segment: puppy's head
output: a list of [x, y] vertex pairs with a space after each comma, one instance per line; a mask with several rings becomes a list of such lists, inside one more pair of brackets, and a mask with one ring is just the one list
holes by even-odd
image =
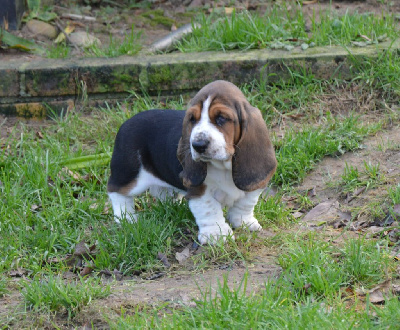
[[232, 174], [235, 185], [240, 189], [247, 191], [251, 191], [265, 186], [276, 169], [276, 161], [274, 152], [265, 123], [259, 110], [251, 106], [239, 89], [231, 83], [224, 81], [215, 81], [202, 88], [190, 102], [184, 119], [182, 135], [178, 149], [178, 158], [182, 164], [183, 168], [181, 175], [185, 186], [190, 187], [202, 185], [207, 173], [207, 162], [214, 161], [232, 161]]

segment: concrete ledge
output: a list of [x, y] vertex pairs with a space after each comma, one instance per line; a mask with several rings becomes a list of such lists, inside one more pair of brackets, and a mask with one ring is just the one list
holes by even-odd
[[245, 52], [230, 52], [179, 53], [160, 55], [144, 55], [133, 57], [105, 58], [90, 58], [61, 60], [43, 59], [30, 62], [22, 61], [0, 62], [0, 113], [12, 115], [34, 116], [46, 114], [46, 105], [38, 108], [38, 104], [45, 104], [56, 109], [71, 107], [81, 95], [87, 93], [90, 99], [101, 100], [121, 99], [126, 97], [128, 91], [145, 92], [151, 95], [168, 95], [194, 92], [213, 80], [224, 79], [239, 84], [262, 78], [270, 82], [287, 77], [294, 71], [307, 70], [317, 78], [327, 79], [336, 77], [350, 80], [353, 74], [352, 63], [356, 60], [366, 57], [375, 57], [388, 48], [400, 49], [400, 40], [392, 44], [388, 42], [363, 48], [344, 48], [339, 46], [310, 48], [304, 51], [297, 49], [291, 51], [273, 50], [256, 50]]

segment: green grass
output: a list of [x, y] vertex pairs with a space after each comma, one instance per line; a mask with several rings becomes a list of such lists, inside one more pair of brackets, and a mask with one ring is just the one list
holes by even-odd
[[[116, 268], [125, 272], [150, 269], [163, 264], [156, 258], [157, 252], [170, 252], [175, 243], [185, 239], [182, 233], [184, 227], [192, 231], [192, 238], [196, 236], [192, 217], [186, 205], [172, 203], [162, 207], [152, 203], [152, 208], [148, 207], [148, 199], [143, 202], [142, 220], [136, 225], [121, 224], [129, 235], [125, 237], [120, 229], [113, 221], [111, 215], [103, 213], [107, 200], [105, 188], [109, 173], [108, 165], [94, 165], [69, 173], [61, 170], [68, 160], [74, 161], [78, 157], [111, 152], [117, 129], [124, 121], [137, 112], [159, 107], [184, 108], [183, 98], [162, 105], [148, 98], [131, 95], [135, 99], [133, 107], [127, 104], [92, 112], [90, 118], [74, 111], [63, 117], [56, 117], [53, 124], [41, 130], [43, 138], [38, 138], [35, 131], [25, 129], [3, 143], [11, 146], [0, 154], [1, 171], [0, 176], [0, 190], [4, 205], [0, 210], [2, 233], [7, 239], [0, 241], [0, 269], [4, 271], [20, 267], [29, 269], [33, 274], [41, 270], [43, 263], [54, 257], [71, 253], [77, 243], [83, 240], [91, 244], [97, 243], [99, 251], [94, 262], [98, 268]], [[344, 152], [358, 148], [363, 138], [382, 128], [380, 124], [364, 124], [355, 116], [339, 118], [325, 114], [322, 122], [315, 126], [305, 125], [300, 130], [294, 127], [287, 129], [283, 138], [274, 138], [279, 166], [272, 182], [276, 185], [292, 185], [301, 181], [309, 171], [326, 155], [338, 156]], [[295, 98], [295, 89], [314, 79], [303, 72], [294, 74], [288, 85], [271, 87], [261, 82], [245, 85], [244, 91], [252, 103], [259, 107], [269, 122], [274, 122], [280, 115], [273, 115], [267, 105], [261, 106], [263, 98]], [[260, 201], [255, 211], [263, 226], [284, 225], [292, 222], [291, 210], [286, 207], [279, 194], [275, 197]], [[305, 108], [312, 98], [312, 93], [323, 93], [322, 84], [318, 84], [317, 90], [303, 91], [301, 98]], [[148, 237], [137, 247], [141, 236]], [[296, 107], [293, 102], [287, 109]], [[154, 239], [158, 235], [162, 238]]]
[[275, 139], [274, 142], [278, 163], [278, 167], [272, 182], [279, 185], [291, 185], [302, 181], [306, 175], [315, 165], [319, 161], [325, 156], [337, 156], [341, 155], [347, 151], [351, 151], [359, 148], [363, 139], [368, 135], [376, 132], [382, 128], [382, 123], [377, 122], [373, 124], [365, 125], [360, 122], [358, 117], [352, 116], [343, 119], [335, 118], [328, 118], [327, 123], [318, 127], [312, 127], [308, 126], [299, 131], [293, 129], [287, 131], [282, 139]]
[[367, 243], [367, 247], [363, 247], [366, 242], [362, 239], [348, 240], [341, 251], [331, 245], [311, 235], [297, 238], [291, 237], [279, 259], [284, 273], [276, 280], [266, 282], [265, 286], [256, 292], [249, 290], [247, 274], [238, 286], [232, 287], [225, 277], [216, 291], [204, 290], [200, 299], [196, 300], [196, 307], [188, 307], [183, 305], [179, 307], [161, 306], [155, 309], [147, 307], [136, 310], [129, 316], [124, 310], [120, 317], [109, 322], [112, 329], [121, 329], [133, 326], [138, 327], [161, 329], [170, 328], [182, 329], [191, 328], [215, 328], [219, 329], [248, 328], [279, 328], [300, 329], [309, 328], [313, 329], [330, 328], [346, 329], [354, 327], [367, 328], [374, 327], [383, 328], [397, 323], [400, 315], [398, 310], [400, 303], [397, 297], [388, 296], [383, 307], [361, 302], [357, 297], [352, 297], [352, 305], [346, 304], [346, 297], [341, 296], [342, 290], [348, 287], [355, 288], [366, 283], [373, 285], [394, 274], [395, 263], [387, 258], [388, 247], [377, 248], [377, 242]]
[[264, 228], [267, 228], [273, 226], [285, 226], [293, 221], [291, 214], [291, 209], [287, 207], [282, 199], [282, 193], [278, 193], [273, 196], [261, 197], [259, 202], [256, 206], [254, 211], [256, 217]]
[[[48, 128], [42, 128], [43, 139], [38, 139], [34, 131], [24, 129], [13, 138], [4, 141], [11, 146], [9, 154], [1, 154], [0, 159], [2, 169], [0, 175], [1, 184], [0, 189], [4, 203], [0, 209], [2, 236], [8, 238], [0, 241], [0, 271], [20, 267], [29, 269], [33, 274], [40, 271], [44, 262], [53, 257], [65, 255], [72, 252], [76, 244], [82, 240], [93, 242], [98, 238], [100, 244], [109, 238], [105, 235], [118, 232], [110, 214], [103, 214], [107, 197], [105, 188], [109, 173], [108, 165], [91, 167], [74, 171], [80, 175], [80, 179], [73, 173], [67, 173], [61, 170], [66, 159], [102, 152], [111, 152], [117, 128], [134, 113], [158, 105], [154, 103], [145, 104], [139, 100], [134, 109], [128, 110], [105, 109], [92, 114], [91, 118], [75, 113], [71, 113], [55, 122]], [[160, 220], [155, 224], [160, 227], [159, 232], [164, 228], [165, 223]], [[178, 213], [183, 208], [175, 204], [174, 208]], [[116, 263], [108, 265], [110, 269]], [[175, 101], [174, 106], [180, 106]], [[105, 229], [104, 233], [98, 232]]]
[[62, 42], [55, 45], [50, 46], [47, 50], [47, 57], [50, 58], [66, 58], [68, 57], [70, 53], [70, 49], [66, 44], [65, 42]]
[[8, 293], [7, 285], [8, 283], [7, 279], [1, 275], [0, 276], [0, 297], [2, 297]]
[[117, 269], [127, 273], [144, 270], [153, 270], [163, 267], [157, 257], [158, 251], [166, 255], [171, 255], [172, 247], [176, 246], [177, 242], [185, 237], [184, 231], [194, 233], [196, 232], [194, 219], [188, 207], [186, 202], [179, 202], [167, 201], [162, 203], [158, 201], [150, 204], [148, 200], [144, 205], [144, 209], [139, 214], [138, 222], [133, 224], [123, 220], [120, 225], [115, 223], [99, 226], [95, 231], [94, 238], [98, 243], [99, 252], [96, 256], [94, 263], [98, 269]]
[[397, 184], [399, 185], [393, 187], [389, 187], [388, 192], [389, 197], [393, 205], [400, 204], [400, 184]]
[[[233, 12], [231, 16], [214, 14], [207, 16], [203, 15], [196, 19], [196, 23], [200, 23], [201, 27], [195, 27], [192, 34], [182, 41], [177, 48], [182, 52], [187, 52], [217, 50], [225, 51], [235, 49], [247, 50], [254, 48], [283, 48], [289, 50], [296, 46], [302, 45], [302, 47], [332, 45], [349, 45], [353, 42], [366, 44], [377, 43], [386, 39], [395, 39], [400, 35], [393, 15], [381, 15], [375, 16], [371, 14], [346, 13], [342, 16], [337, 16], [331, 11], [322, 12], [318, 20], [314, 14], [311, 20], [309, 30], [306, 30], [306, 19], [300, 7], [294, 4], [291, 8], [284, 6], [272, 6], [264, 15], [254, 14], [245, 11], [237, 13]], [[367, 36], [368, 41], [360, 36]]]
[[364, 170], [359, 170], [356, 166], [350, 165], [346, 162], [343, 172], [339, 181], [330, 183], [331, 186], [335, 186], [340, 188], [344, 193], [352, 192], [359, 188], [364, 187], [367, 189], [372, 188], [381, 183], [385, 182], [386, 178], [380, 170], [380, 163], [375, 164], [367, 163], [365, 160], [363, 163], [364, 166]]
[[[5, 281], [0, 281], [0, 294], [6, 294], [10, 283], [6, 274], [11, 270], [26, 269], [28, 278], [24, 287], [27, 306], [33, 306], [33, 312], [56, 313], [67, 310], [72, 316], [81, 309], [74, 297], [88, 301], [56, 277], [67, 269], [65, 263], [53, 260], [64, 260], [81, 240], [96, 247], [89, 262], [95, 273], [103, 269], [118, 270], [126, 274], [167, 270], [157, 256], [160, 251], [173, 261], [175, 253], [197, 238], [197, 229], [186, 202], [156, 202], [146, 195], [138, 199], [139, 221], [135, 225], [123, 222], [118, 226], [113, 220], [105, 189], [109, 173], [108, 165], [100, 161], [79, 169], [75, 162], [86, 156], [111, 153], [117, 128], [135, 113], [153, 108], [184, 108], [187, 102], [181, 98], [165, 102], [133, 94], [128, 101], [116, 106], [92, 111], [90, 115], [73, 111], [61, 117], [56, 116], [47, 127], [33, 129], [22, 127], [1, 140], [0, 161], [0, 271]], [[191, 260], [193, 269], [201, 271], [213, 265], [229, 265], [239, 261], [249, 266], [260, 247], [278, 248], [284, 242], [285, 252], [280, 259], [285, 274], [277, 281], [269, 283], [264, 290], [249, 297], [242, 289], [230, 289], [222, 282], [218, 297], [205, 292], [196, 309], [182, 307], [167, 313], [162, 309], [138, 309], [134, 315], [126, 315], [116, 321], [113, 328], [122, 328], [133, 322], [145, 326], [186, 328], [190, 327], [237, 327], [246, 322], [254, 327], [280, 327], [286, 324], [294, 328], [308, 324], [312, 327], [386, 327], [398, 317], [399, 302], [389, 297], [382, 309], [368, 304], [369, 310], [362, 311], [347, 305], [340, 293], [343, 288], [363, 286], [370, 288], [393, 271], [387, 253], [388, 249], [384, 244], [360, 240], [339, 248], [315, 239], [292, 239], [292, 245], [288, 244], [283, 234], [276, 238], [263, 238], [257, 234], [240, 230], [235, 232], [236, 240], [206, 248]], [[292, 71], [289, 79], [272, 82], [258, 81], [245, 84], [242, 89], [252, 104], [260, 108], [268, 125], [281, 134], [273, 137], [279, 165], [273, 183], [279, 191], [274, 197], [261, 198], [254, 211], [264, 228], [282, 229], [294, 222], [290, 204], [285, 203], [287, 189], [296, 186], [325, 155], [340, 157], [344, 152], [359, 148], [365, 137], [385, 128], [385, 124], [398, 121], [398, 114], [386, 107], [398, 102], [400, 59], [395, 53], [386, 52], [378, 59], [355, 63], [353, 68], [357, 75], [351, 82], [317, 80], [307, 71]], [[377, 105], [366, 113], [355, 107], [340, 116], [318, 102], [326, 94], [335, 95], [342, 90], [350, 90], [356, 99], [373, 95]], [[363, 169], [358, 171], [358, 179], [379, 183], [383, 178], [378, 164], [365, 163]], [[391, 207], [400, 203], [398, 185], [387, 188]], [[75, 286], [92, 298], [89, 287], [100, 285], [82, 280]], [[64, 293], [57, 294], [60, 299], [72, 290], [62, 302], [56, 300], [56, 286]], [[306, 196], [299, 196], [305, 208], [311, 204]], [[351, 183], [351, 173], [344, 173], [344, 180]], [[62, 170], [65, 165], [75, 169], [71, 172]], [[44, 273], [49, 276], [38, 279]]]
[[261, 79], [244, 85], [243, 90], [250, 103], [261, 110], [267, 122], [272, 124], [281, 123], [286, 119], [299, 117], [300, 119], [305, 117], [315, 119], [325, 115], [318, 110], [312, 111], [310, 106], [318, 102], [318, 96], [328, 93], [329, 86], [333, 84], [327, 84], [326, 81], [315, 79], [312, 73], [305, 70], [301, 70], [294, 72], [288, 69], [289, 75], [285, 79], [281, 79], [272, 74], [265, 79]]
[[[126, 55], [132, 56], [137, 54], [142, 48], [142, 44], [140, 40], [142, 32], [140, 31], [135, 31], [133, 25], [130, 32], [125, 35], [122, 41], [114, 37], [110, 34], [108, 43], [106, 46], [95, 43], [83, 49], [85, 57], [116, 57]], [[50, 46], [47, 50], [47, 58], [67, 58], [70, 56], [71, 48], [64, 42], [58, 44]]]
[[69, 318], [74, 317], [76, 313], [80, 311], [82, 307], [90, 304], [92, 300], [107, 297], [111, 292], [111, 288], [109, 284], [103, 284], [100, 279], [90, 278], [85, 280], [81, 278], [72, 282], [63, 281], [61, 278], [50, 275], [41, 279], [37, 277], [32, 280], [22, 282], [23, 288], [21, 292], [24, 298], [26, 307], [33, 309], [38, 312], [67, 312]]
[[347, 281], [351, 284], [355, 283], [359, 285], [370, 287], [384, 279], [389, 272], [390, 267], [393, 266], [390, 255], [386, 252], [390, 249], [380, 247], [376, 241], [369, 241], [363, 238], [356, 240], [351, 240], [346, 244], [345, 248], [341, 250], [341, 256], [339, 261], [339, 265], [343, 273], [346, 274]]
[[341, 270], [340, 266], [335, 262], [330, 253], [332, 248], [330, 244], [317, 240], [311, 236], [303, 241], [296, 242], [292, 244], [288, 243], [289, 247], [287, 252], [282, 254], [278, 259], [280, 264], [284, 270], [283, 284], [290, 287], [297, 299], [302, 300], [304, 296], [311, 295], [317, 298], [322, 296], [330, 299], [334, 297], [345, 281], [345, 275]]
[[106, 46], [100, 46], [96, 43], [89, 47], [85, 49], [85, 56], [106, 57], [116, 57], [124, 55], [135, 55], [142, 49], [142, 45], [140, 41], [141, 33], [134, 30], [133, 25], [130, 33], [125, 35], [124, 39], [121, 41], [115, 38], [110, 34], [109, 44]]

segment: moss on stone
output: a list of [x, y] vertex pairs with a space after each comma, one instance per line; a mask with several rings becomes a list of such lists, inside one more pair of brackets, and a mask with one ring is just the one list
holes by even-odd
[[160, 9], [156, 9], [158, 10], [151, 10], [144, 13], [140, 16], [144, 17], [149, 20], [150, 24], [154, 26], [160, 24], [165, 26], [169, 28], [174, 24], [176, 24], [175, 20], [171, 18], [164, 16], [164, 11]]
[[22, 103], [18, 104], [15, 104], [15, 107], [17, 116], [29, 118], [42, 118], [46, 116], [47, 112], [45, 106], [40, 103]]

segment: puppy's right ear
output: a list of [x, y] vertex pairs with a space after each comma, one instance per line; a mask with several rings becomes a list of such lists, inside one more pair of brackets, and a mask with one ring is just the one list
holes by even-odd
[[186, 113], [183, 123], [182, 130], [182, 136], [179, 142], [177, 152], [177, 157], [183, 167], [183, 171], [180, 173], [180, 177], [183, 181], [183, 185], [188, 188], [193, 187], [200, 186], [204, 181], [206, 177], [207, 173], [207, 166], [205, 162], [199, 161], [194, 161], [191, 154], [190, 145], [190, 137], [193, 126], [192, 113], [190, 108]]

